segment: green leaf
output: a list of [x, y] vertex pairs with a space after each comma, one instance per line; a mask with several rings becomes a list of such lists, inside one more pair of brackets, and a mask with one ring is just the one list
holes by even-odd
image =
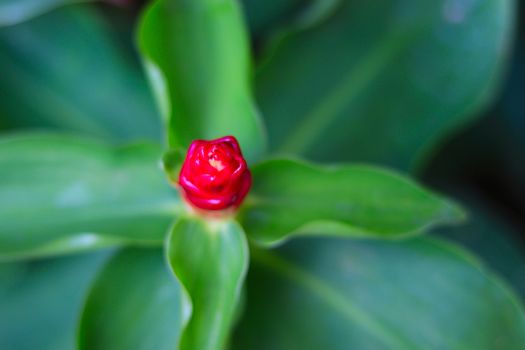
[[264, 150], [265, 142], [262, 127], [250, 92], [250, 66], [249, 49], [241, 13], [235, 0], [156, 0], [146, 11], [139, 26], [138, 39], [145, 63], [148, 72], [161, 109], [168, 125], [168, 139], [172, 147], [187, 147], [193, 139], [211, 139], [233, 134], [239, 141], [247, 158], [253, 161], [257, 159]]
[[257, 165], [253, 169], [253, 188], [240, 214], [240, 219], [249, 236], [257, 242], [264, 244], [274, 244], [297, 235], [336, 235], [352, 237], [397, 238], [421, 233], [435, 225], [460, 221], [465, 215], [459, 207], [422, 188], [415, 183], [394, 173], [370, 166], [354, 165], [323, 167], [292, 160], [271, 160]]
[[310, 28], [329, 18], [337, 9], [343, 0], [270, 0], [266, 1], [248, 0], [243, 0], [243, 8], [245, 12], [250, 30], [255, 42], [263, 47], [264, 56], [270, 56], [267, 51], [271, 51], [273, 45], [277, 45], [281, 40], [285, 40], [288, 35], [297, 31], [305, 30]]
[[65, 7], [27, 22], [10, 27], [0, 28], [0, 114], [4, 125], [14, 128], [63, 129], [111, 140], [123, 141], [141, 138], [160, 140], [161, 126], [149, 88], [137, 59], [131, 56], [104, 21], [103, 17], [86, 4]]
[[64, 5], [90, 1], [95, 1], [93, 0], [0, 0], [0, 26], [4, 26], [13, 25], [30, 19]]
[[242, 229], [235, 221], [205, 221], [195, 218], [183, 218], [176, 221], [168, 239], [167, 248], [167, 257], [173, 271], [183, 286], [191, 301], [192, 307], [192, 316], [182, 335], [180, 346], [180, 350], [219, 350], [225, 347], [234, 318], [241, 289], [248, 265], [248, 246]]
[[342, 0], [269, 0], [265, 1], [251, 0], [243, 0], [243, 6], [250, 30], [255, 38], [262, 40], [270, 38], [277, 41], [291, 31], [306, 29], [324, 20], [330, 16]]
[[0, 264], [0, 349], [33, 350], [71, 350], [75, 348], [75, 326], [87, 290], [103, 263], [107, 260], [108, 251], [36, 261], [5, 263]]
[[525, 317], [521, 306], [513, 293], [504, 287], [473, 258], [458, 248], [438, 240], [423, 238], [399, 242], [369, 241], [354, 241], [339, 239], [311, 239], [295, 240], [275, 252], [252, 251], [253, 263], [248, 276], [245, 318], [241, 322], [234, 341], [234, 349], [266, 349], [279, 350], [312, 349], [341, 349], [407, 350], [411, 349], [488, 350], [496, 349], [521, 350], [525, 342]]
[[182, 148], [171, 148], [166, 151], [163, 156], [162, 163], [163, 168], [168, 178], [173, 182], [177, 182], [183, 163], [186, 157], [186, 150]]
[[[525, 281], [524, 277], [525, 265], [525, 250], [523, 245], [521, 232], [513, 226], [514, 222], [505, 216], [499, 214], [497, 209], [489, 205], [477, 195], [462, 193], [462, 203], [468, 205], [469, 219], [466, 225], [438, 230], [436, 233], [453, 241], [457, 242], [473, 251], [479, 256], [493, 269], [503, 276], [524, 299], [525, 297]], [[460, 189], [465, 191], [465, 186]]]
[[57, 135], [20, 135], [4, 138], [0, 142], [0, 167], [2, 174], [0, 185], [0, 259], [52, 254], [93, 248], [120, 243], [160, 245], [174, 216], [181, 210], [181, 203], [175, 190], [169, 187], [159, 167], [161, 151], [158, 145], [140, 144], [127, 147], [115, 148], [96, 141]]
[[109, 349], [114, 350], [123, 349], [127, 350], [138, 349], [175, 349], [184, 323], [189, 315], [189, 310], [185, 308], [181, 287], [173, 276], [165, 263], [161, 249], [128, 249], [120, 252], [109, 261], [97, 278], [88, 297], [81, 320], [78, 344], [80, 349]]
[[353, 160], [379, 162], [404, 169], [413, 166], [427, 154], [444, 136], [475, 118], [479, 110], [490, 102], [508, 53], [515, 4], [513, 0], [461, 1], [412, 1], [406, 0], [352, 1], [344, 0], [330, 17], [310, 29], [292, 33], [276, 47], [271, 47], [263, 57], [256, 78], [256, 96], [268, 125], [269, 140], [274, 152], [300, 154], [312, 159], [331, 161]]
[[296, 9], [304, 3], [304, 0], [269, 0], [265, 1], [253, 0], [242, 0], [243, 10], [251, 33], [257, 38], [267, 35], [286, 20], [291, 14], [295, 13]]

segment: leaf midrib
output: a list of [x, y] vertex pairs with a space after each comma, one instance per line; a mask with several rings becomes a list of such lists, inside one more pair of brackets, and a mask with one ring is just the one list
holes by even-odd
[[270, 252], [257, 249], [252, 249], [251, 254], [253, 260], [276, 272], [301, 286], [344, 317], [366, 331], [384, 344], [390, 349], [408, 350], [413, 349], [418, 349], [414, 344], [380, 323], [369, 316], [362, 310], [349, 302], [347, 298], [331, 285], [291, 262]]
[[[79, 108], [58, 93], [52, 90], [50, 86], [46, 86], [21, 67], [16, 65], [8, 56], [1, 53], [0, 54], [4, 65], [8, 64], [9, 68], [18, 78], [16, 84], [23, 90], [28, 91], [35, 96], [40, 96], [39, 102], [41, 107], [45, 105], [48, 111], [51, 110], [55, 111], [60, 110], [61, 114], [56, 116], [46, 112], [42, 120], [55, 125], [65, 125], [71, 128], [76, 128], [80, 127], [91, 130], [104, 136], [109, 137], [109, 132], [95, 122], [93, 122], [91, 117]], [[67, 114], [67, 119], [61, 118]]]
[[334, 87], [329, 93], [327, 93], [313, 109], [301, 119], [301, 123], [291, 131], [285, 142], [278, 149], [278, 153], [293, 154], [300, 153], [309, 147], [315, 140], [320, 131], [324, 129], [337, 118], [339, 111], [358, 97], [362, 92], [388, 65], [392, 58], [399, 54], [411, 41], [415, 34], [390, 32], [382, 42], [376, 46], [367, 54], [351, 69], [341, 78], [341, 82]]

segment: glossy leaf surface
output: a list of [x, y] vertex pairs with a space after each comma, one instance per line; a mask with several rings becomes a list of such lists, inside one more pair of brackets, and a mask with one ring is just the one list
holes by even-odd
[[0, 258], [18, 257], [32, 255], [42, 255], [87, 249], [120, 243], [152, 244], [161, 245], [171, 222], [181, 206], [176, 191], [168, 185], [159, 167], [161, 151], [157, 145], [139, 144], [127, 147], [115, 148], [92, 140], [56, 135], [20, 135], [4, 138], [0, 142], [0, 167], [2, 175], [0, 181]]
[[143, 249], [134, 248], [121, 251], [108, 262], [97, 278], [90, 292], [85, 305], [81, 323], [78, 344], [80, 349], [109, 349], [114, 350], [123, 349], [127, 350], [150, 349], [162, 350], [176, 348], [182, 327], [188, 315], [189, 310], [185, 310], [181, 287], [172, 274], [165, 262], [161, 249]]
[[175, 224], [168, 239], [167, 248], [167, 257], [173, 271], [187, 292], [192, 304], [192, 315], [189, 322], [182, 335], [180, 346], [180, 350], [219, 350], [225, 347], [233, 320], [248, 264], [249, 254], [245, 236], [240, 226], [234, 221], [216, 221], [207, 222], [194, 218], [181, 218]]
[[352, 237], [397, 238], [420, 233], [434, 225], [457, 222], [465, 216], [457, 206], [424, 189], [413, 182], [394, 173], [377, 168], [358, 165], [351, 165], [327, 167], [314, 165], [292, 160], [270, 160], [253, 167], [253, 187], [239, 217], [249, 236], [256, 241], [265, 244], [272, 244], [296, 235], [309, 234], [338, 235]]
[[13, 128], [63, 129], [110, 140], [122, 141], [140, 138], [160, 140], [160, 118], [156, 112], [153, 99], [137, 59], [124, 49], [124, 43], [119, 41], [101, 15], [88, 5], [68, 6], [15, 26], [0, 28], [0, 115], [4, 125]]
[[0, 349], [32, 350], [37, 349], [44, 350], [71, 350], [75, 348], [76, 326], [78, 316], [88, 289], [100, 268], [107, 259], [108, 251], [35, 261], [23, 262], [0, 263]]
[[253, 261], [247, 282], [246, 309], [235, 338], [235, 349], [299, 350], [344, 349], [408, 350], [412, 349], [489, 350], [495, 349], [520, 350], [525, 342], [525, 317], [517, 299], [474, 259], [458, 248], [437, 240], [420, 238], [396, 243], [379, 241], [360, 242], [338, 239], [306, 239], [294, 241], [274, 252], [253, 252]]
[[188, 147], [191, 141], [198, 139], [213, 139], [232, 134], [238, 139], [247, 158], [253, 160], [260, 156], [265, 146], [265, 142], [261, 124], [251, 96], [250, 80], [249, 49], [241, 13], [235, 0], [156, 0], [146, 11], [140, 24], [138, 37], [139, 43], [152, 84], [162, 111], [168, 125], [168, 139], [172, 147]]
[[514, 0], [458, 1], [443, 0], [414, 2], [409, 0], [354, 1], [344, 0], [327, 19], [309, 29], [291, 33], [276, 47], [272, 45], [262, 57], [256, 80], [257, 99], [267, 122], [270, 142], [274, 152], [301, 154], [313, 159], [328, 161], [353, 160], [379, 162], [404, 169], [411, 167], [440, 141], [444, 135], [472, 120], [478, 110], [489, 102], [507, 54], [513, 21]]

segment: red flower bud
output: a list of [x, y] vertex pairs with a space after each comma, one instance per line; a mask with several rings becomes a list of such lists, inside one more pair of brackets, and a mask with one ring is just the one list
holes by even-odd
[[209, 141], [201, 140], [194, 140], [189, 148], [179, 176], [179, 184], [183, 190], [185, 198], [195, 207], [207, 210], [221, 210], [238, 207], [246, 196], [251, 186], [251, 175], [237, 140], [232, 136], [228, 136]]

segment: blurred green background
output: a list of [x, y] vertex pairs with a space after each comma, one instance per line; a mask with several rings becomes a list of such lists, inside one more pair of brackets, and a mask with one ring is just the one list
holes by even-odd
[[[473, 213], [469, 225], [449, 231], [447, 235], [471, 247], [525, 293], [525, 249], [522, 236], [525, 228], [525, 44], [523, 3], [500, 6], [497, 1], [442, 1], [436, 2], [386, 1], [311, 1], [303, 0], [269, 1], [245, 0], [243, 4], [252, 40], [256, 99], [267, 122], [271, 149], [275, 151], [298, 151], [313, 159], [324, 161], [370, 161], [413, 173], [432, 187], [461, 200]], [[134, 27], [144, 1], [128, 1], [60, 6], [61, 1], [44, 1], [31, 12], [23, 11], [32, 2], [3, 0], [0, 4], [0, 88], [0, 127], [4, 133], [22, 129], [64, 129], [120, 142], [145, 138], [161, 141], [161, 123], [139, 62], [134, 42]], [[308, 122], [324, 130], [301, 144], [301, 137], [308, 137]], [[16, 13], [28, 13], [29, 20], [17, 25], [9, 25]], [[296, 138], [298, 142], [283, 145], [283, 136]], [[405, 54], [404, 39], [413, 46]], [[423, 35], [424, 41], [405, 37]]]
[[[252, 43], [254, 95], [267, 126], [270, 151], [276, 153], [296, 153], [320, 162], [354, 161], [380, 164], [414, 176], [430, 187], [458, 200], [471, 212], [466, 225], [437, 232], [470, 249], [496, 271], [525, 298], [525, 3], [499, 0], [387, 1], [244, 0], [243, 5]], [[144, 2], [131, 0], [84, 3], [73, 1], [42, 1], [33, 12], [24, 12], [25, 1], [0, 0], [0, 136], [23, 130], [58, 130], [93, 136], [118, 144], [145, 139], [164, 144], [161, 120], [141, 66], [134, 39], [136, 22]], [[82, 285], [89, 285], [95, 269], [108, 257], [101, 253], [86, 266], [82, 256], [74, 258], [70, 270], [60, 274], [65, 280], [55, 282], [72, 286], [64, 296], [50, 295], [45, 286], [40, 294], [45, 302], [33, 302], [44, 309], [63, 298], [70, 298], [80, 305]], [[17, 271], [6, 265], [0, 271], [0, 279], [36, 274], [42, 269], [50, 273], [61, 266], [51, 259], [40, 263], [29, 262], [17, 267]], [[11, 323], [22, 317], [18, 302], [23, 303], [23, 292], [11, 300], [8, 286], [0, 290], [0, 312], [10, 316]], [[50, 329], [41, 330], [43, 338], [58, 333], [50, 320]], [[0, 317], [0, 339], [7, 328]], [[82, 277], [70, 271], [87, 268]]]

